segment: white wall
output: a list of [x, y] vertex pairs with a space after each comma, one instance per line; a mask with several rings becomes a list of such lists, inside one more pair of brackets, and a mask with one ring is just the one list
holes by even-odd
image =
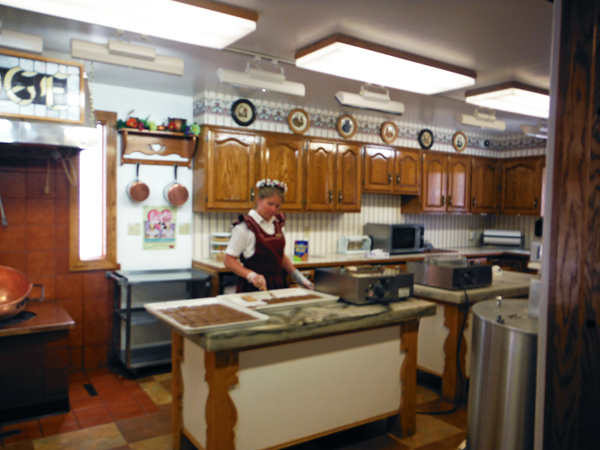
[[[176, 248], [167, 250], [143, 250], [143, 235], [128, 235], [128, 224], [143, 224], [143, 206], [169, 206], [163, 195], [164, 187], [175, 179], [173, 166], [141, 165], [139, 178], [150, 187], [150, 197], [142, 203], [133, 202], [126, 194], [127, 185], [135, 178], [135, 164], [120, 164], [121, 148], [121, 141], [119, 136], [119, 148], [117, 178], [117, 257], [122, 270], [141, 270], [191, 268], [193, 228], [190, 235], [179, 235], [180, 224], [188, 224], [192, 227], [192, 217], [191, 198], [177, 210], [177, 233]], [[114, 86], [95, 84], [91, 87], [95, 109], [116, 112], [119, 119], [124, 119], [133, 108], [132, 116], [142, 118], [149, 117], [158, 124], [167, 123], [169, 116], [187, 119], [189, 124], [193, 119], [193, 98]], [[192, 171], [181, 166], [178, 170], [178, 181], [186, 186], [191, 195], [192, 189]]]

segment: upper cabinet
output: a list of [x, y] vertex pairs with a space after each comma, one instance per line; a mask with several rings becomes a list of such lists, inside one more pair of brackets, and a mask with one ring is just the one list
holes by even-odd
[[471, 212], [481, 214], [493, 214], [498, 212], [500, 194], [499, 185], [499, 167], [498, 160], [489, 158], [482, 158], [472, 157], [471, 194]]
[[230, 211], [248, 211], [254, 204], [257, 161], [258, 143], [259, 139], [255, 134], [243, 132], [207, 129], [203, 132], [201, 146], [194, 159], [193, 176], [194, 184], [193, 207], [195, 211], [211, 210]]
[[360, 212], [361, 202], [361, 170], [362, 166], [361, 151], [361, 145], [356, 145], [338, 144], [336, 154], [336, 185], [337, 195], [335, 207], [335, 211], [348, 212]]
[[543, 171], [545, 164], [545, 157], [539, 157], [515, 158], [501, 161], [501, 203], [500, 210], [501, 214], [512, 215], [540, 215], [541, 211], [542, 195], [542, 185]]
[[306, 209], [312, 211], [332, 211], [334, 207], [335, 177], [335, 144], [326, 142], [310, 142], [308, 146], [306, 160], [306, 172], [308, 181], [306, 188]]
[[301, 138], [297, 138], [293, 136], [282, 136], [268, 135], [261, 138], [260, 153], [260, 174], [259, 179], [263, 179], [267, 178], [279, 180], [287, 183], [288, 190], [285, 194], [285, 200], [282, 206], [283, 211], [302, 211], [303, 205], [303, 189], [304, 185], [303, 168], [303, 154], [304, 142]]
[[469, 212], [469, 207], [471, 188], [471, 158], [464, 156], [448, 156], [448, 184], [447, 211], [451, 213], [464, 213]]
[[374, 193], [390, 193], [410, 195], [418, 195], [420, 190], [420, 150], [400, 148], [394, 148], [379, 146], [366, 146], [364, 154], [364, 181], [363, 192]]

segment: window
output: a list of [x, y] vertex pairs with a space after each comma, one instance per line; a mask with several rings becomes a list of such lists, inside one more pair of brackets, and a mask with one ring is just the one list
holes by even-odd
[[110, 269], [117, 269], [116, 256], [116, 158], [117, 136], [116, 127], [117, 113], [96, 111], [99, 137], [98, 147], [84, 150], [72, 158], [78, 180], [71, 185], [69, 211], [69, 230], [70, 236], [69, 265], [71, 271]]

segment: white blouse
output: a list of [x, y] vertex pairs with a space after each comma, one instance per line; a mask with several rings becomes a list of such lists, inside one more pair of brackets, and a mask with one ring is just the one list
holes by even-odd
[[[233, 228], [231, 237], [226, 250], [225, 253], [239, 259], [241, 253], [247, 259], [253, 256], [255, 252], [256, 240], [255, 234], [249, 229], [244, 221], [242, 221]], [[256, 221], [261, 228], [269, 235], [275, 234], [275, 226], [274, 222], [278, 220], [274, 216], [268, 221], [261, 217], [253, 208], [249, 213], [249, 216]]]

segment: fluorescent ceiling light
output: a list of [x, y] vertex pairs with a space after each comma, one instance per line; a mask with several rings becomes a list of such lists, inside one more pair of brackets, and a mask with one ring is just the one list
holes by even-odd
[[521, 125], [521, 130], [528, 136], [535, 137], [541, 139], [548, 139], [548, 120], [540, 119], [535, 126], [527, 125]]
[[399, 115], [403, 114], [405, 109], [404, 104], [400, 102], [392, 101], [389, 96], [389, 92], [386, 88], [384, 93], [379, 93], [367, 90], [363, 85], [359, 94], [341, 91], [337, 92], [335, 96], [339, 103], [345, 106], [349, 106], [358, 108], [374, 110], [387, 112]]
[[202, 2], [203, 8], [178, 1], [162, 0], [103, 0], [99, 1], [83, 0], [2, 0], [2, 4], [16, 8], [87, 23], [91, 23], [107, 27], [190, 44], [221, 49], [240, 39], [255, 30], [258, 15], [254, 12], [229, 5], [224, 5], [214, 2]]
[[303, 68], [337, 76], [422, 94], [434, 94], [475, 85], [476, 72], [466, 69], [364, 41], [343, 35], [337, 34], [298, 51], [296, 55], [296, 66]]
[[5, 47], [23, 51], [41, 54], [43, 51], [43, 40], [40, 36], [16, 32], [3, 29], [0, 32], [0, 47]]
[[[123, 56], [111, 53], [110, 48], [110, 44], [104, 45], [76, 39], [71, 39], [71, 54], [73, 58], [83, 59], [93, 61], [130, 67], [182, 76], [184, 69], [184, 63], [181, 58], [177, 58], [159, 55], [155, 56], [154, 60], [148, 60], [148, 47], [129, 44], [125, 47], [117, 46], [121, 51], [125, 48], [132, 57]], [[133, 57], [136, 47], [139, 51], [138, 57]]]
[[495, 112], [491, 110], [487, 113], [481, 112], [477, 107], [473, 115], [463, 114], [456, 114], [455, 118], [460, 124], [465, 125], [497, 130], [504, 131], [506, 128], [506, 122], [496, 119]]
[[302, 83], [287, 81], [281, 67], [281, 73], [267, 71], [256, 68], [251, 68], [249, 62], [245, 71], [241, 72], [220, 68], [217, 71], [217, 75], [220, 82], [249, 88], [265, 90], [303, 97], [305, 94], [305, 87]]
[[543, 118], [549, 118], [549, 91], [547, 90], [530, 86], [516, 82], [508, 82], [502, 84], [470, 90], [465, 93], [466, 97], [466, 102], [480, 106], [525, 115]]

